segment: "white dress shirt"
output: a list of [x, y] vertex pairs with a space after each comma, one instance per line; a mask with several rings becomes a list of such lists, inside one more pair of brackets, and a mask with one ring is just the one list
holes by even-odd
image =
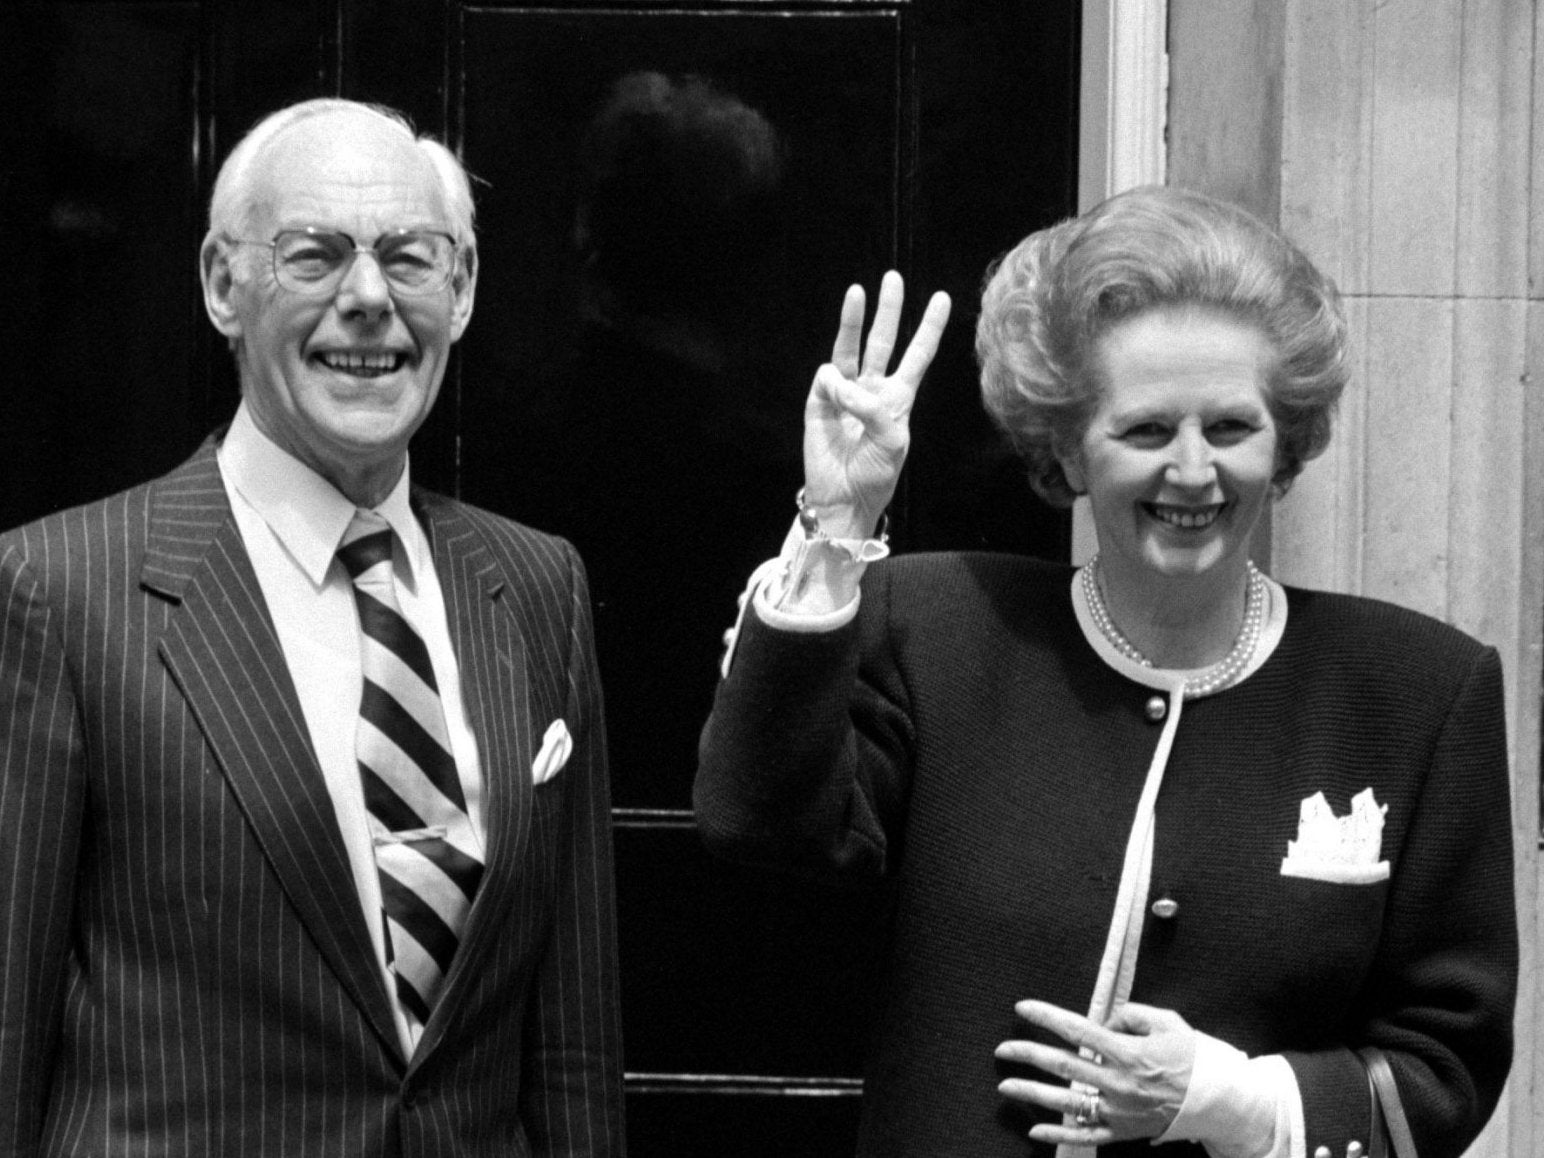
[[[312, 744], [328, 788], [405, 1054], [410, 1057], [418, 1041], [396, 997], [396, 985], [388, 967], [380, 886], [355, 749], [355, 736], [362, 690], [360, 631], [352, 583], [334, 555], [357, 508], [329, 482], [260, 433], [243, 402], [217, 454], [222, 480], [277, 633], [303, 711]], [[480, 855], [485, 853], [486, 832], [482, 807], [483, 785], [475, 737], [467, 723], [443, 596], [426, 537], [409, 506], [409, 472], [406, 465], [396, 487], [376, 509], [395, 532], [394, 575], [400, 611], [425, 640], [438, 684], [452, 748]]]

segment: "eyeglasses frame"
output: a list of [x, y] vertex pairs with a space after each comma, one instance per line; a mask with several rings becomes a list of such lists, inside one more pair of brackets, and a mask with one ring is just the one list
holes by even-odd
[[[391, 292], [411, 297], [425, 297], [439, 292], [452, 282], [463, 246], [451, 233], [441, 230], [406, 228], [386, 231], [378, 235], [372, 246], [362, 246], [346, 231], [310, 226], [278, 230], [270, 241], [262, 241], [226, 235], [225, 240], [232, 244], [265, 247], [270, 250], [271, 265], [276, 283], [287, 292], [306, 297], [320, 297], [333, 292], [347, 275], [359, 255], [368, 254], [374, 257]], [[450, 258], [442, 280], [428, 288], [408, 288], [393, 282], [381, 264], [380, 246], [383, 240], [404, 235], [430, 235], [444, 238], [450, 245]], [[277, 246], [281, 238], [288, 234], [301, 234], [316, 237], [339, 237], [351, 246], [351, 257], [335, 273], [317, 282], [314, 290], [299, 289], [288, 283], [280, 272]]]

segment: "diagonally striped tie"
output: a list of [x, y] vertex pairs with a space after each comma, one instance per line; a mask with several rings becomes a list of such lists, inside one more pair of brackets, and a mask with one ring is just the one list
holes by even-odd
[[415, 1041], [431, 1011], [453, 957], [483, 869], [451, 750], [436, 682], [425, 643], [399, 612], [392, 574], [392, 533], [384, 519], [373, 511], [357, 510], [337, 554], [353, 582], [361, 629], [363, 691], [355, 745], [380, 876], [388, 952], [399, 996]]

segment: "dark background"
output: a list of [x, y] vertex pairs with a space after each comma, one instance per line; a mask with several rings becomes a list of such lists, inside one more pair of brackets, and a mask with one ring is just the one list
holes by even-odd
[[[235, 410], [235, 374], [201, 307], [195, 260], [216, 165], [255, 119], [283, 104], [321, 94], [387, 102], [459, 150], [477, 180], [481, 272], [475, 317], [413, 454], [416, 479], [575, 540], [591, 571], [613, 755], [631, 1148], [634, 1155], [842, 1155], [852, 1152], [866, 1004], [884, 955], [886, 896], [772, 879], [707, 861], [691, 828], [689, 793], [697, 731], [710, 703], [720, 637], [750, 567], [776, 551], [798, 488], [800, 408], [813, 369], [828, 356], [843, 287], [899, 267], [910, 285], [909, 318], [935, 288], [955, 297], [955, 314], [914, 416], [914, 446], [891, 526], [897, 550], [981, 547], [1067, 558], [1070, 520], [1036, 503], [980, 413], [971, 344], [981, 277], [989, 261], [1028, 232], [1074, 211], [1078, 35], [1077, 0], [535, 4], [410, 0], [178, 0], [23, 3], [0, 9], [0, 218], [13, 280], [0, 331], [7, 359], [0, 438], [0, 528], [112, 492], [171, 468]], [[683, 198], [633, 185], [602, 214], [581, 155], [587, 129], [621, 77], [643, 71], [698, 76], [768, 126], [778, 145], [778, 179], [746, 208], [671, 211]], [[637, 293], [656, 293], [679, 264], [676, 296], [636, 303], [630, 314], [669, 312], [675, 348], [583, 308], [597, 287], [624, 281], [619, 245], [643, 254]], [[707, 153], [657, 147], [636, 162], [708, 197]], [[607, 227], [588, 250], [575, 227], [581, 202]]]

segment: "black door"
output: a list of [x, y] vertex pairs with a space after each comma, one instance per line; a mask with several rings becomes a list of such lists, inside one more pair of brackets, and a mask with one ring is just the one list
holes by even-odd
[[935, 288], [952, 292], [957, 312], [914, 415], [915, 445], [891, 527], [897, 550], [974, 547], [1067, 557], [1069, 522], [1034, 501], [981, 417], [970, 345], [980, 282], [988, 261], [1024, 234], [1074, 210], [1078, 25], [1076, 1], [459, 3], [455, 0], [82, 0], [7, 6], [0, 27], [10, 63], [0, 84], [0, 214], [19, 281], [0, 333], [12, 361], [0, 438], [0, 526], [106, 493], [171, 467], [235, 407], [234, 376], [198, 301], [195, 260], [213, 170], [237, 137], [267, 110], [310, 95], [335, 94], [393, 104], [459, 149], [477, 181], [481, 272], [475, 316], [413, 458], [419, 479], [576, 541], [590, 569], [612, 744], [631, 1146], [634, 1155], [845, 1155], [857, 1121], [866, 1002], [885, 956], [886, 896], [766, 878], [710, 862], [699, 849], [689, 810], [696, 735], [710, 704], [720, 640], [749, 569], [774, 552], [795, 511], [801, 402], [814, 368], [827, 357], [843, 287], [900, 267], [919, 301]]

